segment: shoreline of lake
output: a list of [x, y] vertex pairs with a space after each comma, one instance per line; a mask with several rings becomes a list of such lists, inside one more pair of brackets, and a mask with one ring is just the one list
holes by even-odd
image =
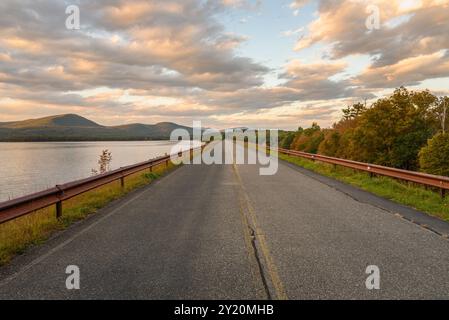
[[6, 201], [53, 187], [57, 184], [61, 184], [80, 179], [86, 178], [92, 175], [92, 169], [97, 169], [99, 157], [103, 150], [108, 149], [112, 154], [110, 170], [144, 161], [170, 153], [171, 148], [179, 142], [170, 140], [144, 141], [82, 141], [0, 142], [0, 160], [2, 164], [0, 168], [0, 202]]

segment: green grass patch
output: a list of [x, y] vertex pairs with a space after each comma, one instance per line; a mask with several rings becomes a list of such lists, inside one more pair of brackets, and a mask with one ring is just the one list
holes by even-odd
[[368, 173], [357, 171], [347, 168], [313, 161], [297, 157], [279, 154], [279, 158], [304, 168], [349, 184], [396, 202], [416, 209], [449, 222], [449, 198], [442, 199], [438, 193], [431, 190], [427, 190], [422, 186], [410, 183], [400, 181], [387, 177], [380, 176], [370, 177]]
[[56, 219], [55, 206], [48, 207], [27, 215], [0, 225], [0, 266], [9, 262], [13, 256], [24, 252], [29, 246], [40, 244], [46, 240], [56, 231], [65, 229], [74, 222], [81, 220], [94, 213], [112, 201], [124, 196], [131, 191], [144, 186], [159, 178], [167, 171], [175, 166], [170, 162], [168, 168], [163, 164], [153, 168], [152, 172], [148, 170], [140, 172], [125, 178], [125, 187], [122, 188], [119, 181], [113, 182], [63, 202], [63, 214], [60, 220]]

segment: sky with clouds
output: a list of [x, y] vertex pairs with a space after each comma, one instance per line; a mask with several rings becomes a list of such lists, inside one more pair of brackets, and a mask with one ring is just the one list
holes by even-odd
[[[306, 127], [315, 121], [327, 127], [340, 118], [340, 111], [345, 105], [388, 95], [397, 87], [405, 86], [414, 90], [427, 89], [439, 95], [449, 95], [449, 0], [153, 0], [1, 0], [0, 5], [0, 122], [67, 113], [76, 113], [105, 125], [140, 122], [149, 123], [168, 121], [191, 126], [193, 120], [201, 120], [203, 125], [219, 128], [245, 126], [293, 129], [300, 125]], [[80, 30], [66, 29], [66, 7], [75, 4], [80, 8]], [[379, 28], [367, 28], [366, 22], [379, 12]]]

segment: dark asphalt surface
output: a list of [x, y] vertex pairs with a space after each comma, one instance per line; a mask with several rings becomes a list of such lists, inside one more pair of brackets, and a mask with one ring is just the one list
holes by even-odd
[[[373, 202], [361, 200], [335, 185], [329, 185], [280, 161], [278, 173], [273, 176], [260, 176], [257, 165], [185, 165], [154, 183], [107, 207], [97, 214], [50, 239], [46, 244], [32, 249], [0, 270], [0, 299], [263, 299], [268, 298], [303, 299], [449, 299], [449, 241], [440, 235], [407, 220], [398, 215], [405, 208], [368, 194], [364, 194], [365, 200], [371, 197]], [[67, 290], [65, 269], [68, 265], [78, 265], [81, 273], [81, 290]], [[368, 275], [364, 272], [369, 264], [380, 268], [380, 290], [368, 290], [364, 284]]]

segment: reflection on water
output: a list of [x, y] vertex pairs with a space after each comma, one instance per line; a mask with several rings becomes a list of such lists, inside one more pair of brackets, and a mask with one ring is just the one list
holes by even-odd
[[135, 141], [130, 142], [44, 142], [22, 143], [0, 143], [0, 201], [3, 201], [46, 189], [55, 185], [91, 176], [91, 169], [98, 167], [97, 161], [103, 149], [108, 149], [112, 154], [111, 169], [113, 169], [143, 161], [169, 153], [175, 142], [165, 141]]

